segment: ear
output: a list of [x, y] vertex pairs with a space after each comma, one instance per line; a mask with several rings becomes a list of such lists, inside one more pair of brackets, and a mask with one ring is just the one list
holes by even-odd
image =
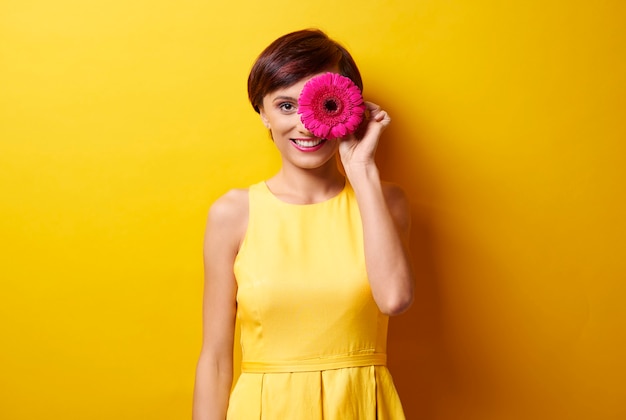
[[269, 122], [269, 120], [266, 115], [263, 108], [260, 108], [259, 111], [260, 116], [262, 121], [266, 128], [271, 129]]

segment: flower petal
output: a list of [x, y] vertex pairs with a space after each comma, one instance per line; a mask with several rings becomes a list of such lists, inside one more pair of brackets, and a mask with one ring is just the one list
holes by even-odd
[[[322, 138], [327, 138], [329, 134], [333, 137], [343, 137], [356, 131], [364, 116], [365, 107], [360, 90], [350, 79], [342, 75], [330, 72], [312, 78], [306, 83], [298, 100], [298, 112], [305, 127], [316, 136]], [[328, 104], [332, 101], [336, 105], [329, 108]]]

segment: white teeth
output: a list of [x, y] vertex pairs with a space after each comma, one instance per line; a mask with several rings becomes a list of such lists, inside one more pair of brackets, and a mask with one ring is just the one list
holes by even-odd
[[308, 140], [294, 139], [294, 141], [298, 146], [303, 147], [314, 147], [322, 143], [323, 139]]

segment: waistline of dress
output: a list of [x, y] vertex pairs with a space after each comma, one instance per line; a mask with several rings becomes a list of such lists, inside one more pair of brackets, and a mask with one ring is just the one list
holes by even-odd
[[345, 356], [328, 358], [319, 358], [283, 361], [250, 361], [244, 360], [241, 364], [241, 371], [245, 373], [277, 373], [296, 372], [319, 371], [345, 368], [356, 367], [361, 367], [375, 365], [386, 365], [387, 355], [384, 353], [349, 355]]

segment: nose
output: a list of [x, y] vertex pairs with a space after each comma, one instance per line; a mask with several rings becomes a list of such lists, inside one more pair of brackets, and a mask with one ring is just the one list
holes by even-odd
[[297, 128], [299, 132], [308, 137], [314, 137], [314, 136], [304, 125], [299, 115], [296, 117], [298, 122], [297, 124]]

